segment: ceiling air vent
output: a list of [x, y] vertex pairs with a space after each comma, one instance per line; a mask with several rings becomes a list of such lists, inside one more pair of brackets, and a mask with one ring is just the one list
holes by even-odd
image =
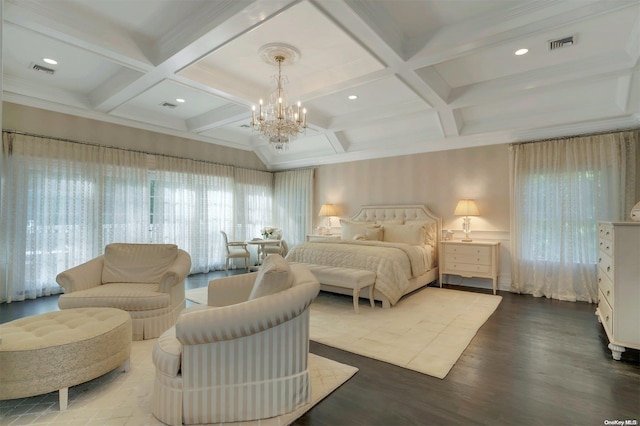
[[169, 102], [163, 102], [159, 105], [166, 108], [172, 109], [177, 107], [177, 105]]
[[549, 50], [555, 50], [560, 48], [567, 47], [571, 46], [575, 44], [574, 36], [568, 36], [570, 37], [566, 37], [559, 39], [549, 41]]
[[55, 70], [51, 68], [46, 67], [35, 63], [31, 63], [30, 65], [30, 69], [40, 72], [46, 73], [51, 75], [54, 74]]

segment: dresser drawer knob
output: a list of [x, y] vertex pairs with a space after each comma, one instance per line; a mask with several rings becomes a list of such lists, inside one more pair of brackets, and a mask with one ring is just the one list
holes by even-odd
[[607, 271], [608, 273], [611, 269], [611, 267], [609, 266], [607, 266]]
[[598, 277], [598, 283], [601, 283], [602, 281], [601, 277]]
[[611, 295], [610, 294], [610, 290], [607, 290], [607, 296]]

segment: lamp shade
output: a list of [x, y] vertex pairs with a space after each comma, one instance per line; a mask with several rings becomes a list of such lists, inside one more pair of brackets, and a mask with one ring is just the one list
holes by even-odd
[[337, 212], [333, 204], [323, 204], [318, 215], [319, 216], [337, 216]]
[[461, 199], [458, 203], [455, 210], [454, 215], [459, 216], [478, 216], [479, 212], [474, 200], [468, 199]]

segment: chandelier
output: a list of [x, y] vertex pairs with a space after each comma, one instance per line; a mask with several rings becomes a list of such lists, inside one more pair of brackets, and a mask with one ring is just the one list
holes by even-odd
[[299, 51], [292, 46], [278, 43], [264, 45], [260, 50], [260, 54], [265, 62], [278, 66], [278, 72], [275, 84], [275, 88], [270, 95], [266, 104], [260, 99], [258, 112], [255, 105], [252, 108], [252, 116], [251, 125], [252, 129], [259, 132], [262, 139], [270, 143], [276, 151], [283, 151], [288, 150], [290, 142], [296, 139], [300, 133], [305, 133], [307, 126], [307, 112], [298, 101], [295, 107], [288, 102], [282, 83], [288, 83], [287, 78], [282, 76], [282, 63], [294, 63], [300, 56]]

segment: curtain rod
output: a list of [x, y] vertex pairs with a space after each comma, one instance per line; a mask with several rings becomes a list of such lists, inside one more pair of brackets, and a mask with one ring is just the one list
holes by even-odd
[[547, 138], [543, 139], [534, 140], [518, 142], [513, 142], [509, 145], [517, 145], [533, 143], [552, 141], [569, 139], [574, 138], [595, 136], [607, 134], [612, 134], [625, 132], [636, 131], [640, 130], [640, 127], [633, 127], [631, 128], [617, 129], [605, 131], [574, 135]]
[[210, 164], [226, 166], [242, 169], [270, 173], [275, 173], [270, 171], [238, 166], [229, 164], [214, 162], [186, 157], [155, 153], [107, 145], [103, 145], [95, 143], [83, 141], [79, 141], [65, 138], [53, 137], [42, 135], [26, 132], [11, 130], [7, 130], [3, 129], [1, 132], [21, 135], [41, 138], [84, 145], [102, 147], [112, 149], [139, 153], [149, 155], [171, 158], [183, 159]]

